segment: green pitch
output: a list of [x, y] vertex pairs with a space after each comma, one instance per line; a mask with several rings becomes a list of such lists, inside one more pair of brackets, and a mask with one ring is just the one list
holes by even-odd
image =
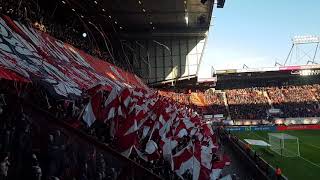
[[[260, 156], [274, 167], [279, 166], [282, 170], [283, 174], [289, 178], [289, 180], [320, 180], [320, 130], [306, 130], [304, 131], [286, 131], [280, 132], [295, 136], [299, 138], [300, 148], [300, 157], [282, 157], [276, 153], [270, 150], [270, 152], [258, 147], [252, 147], [257, 151]], [[268, 132], [264, 131], [258, 131], [254, 132], [238, 132], [233, 134], [237, 135], [241, 139], [256, 139], [263, 140], [268, 142]]]

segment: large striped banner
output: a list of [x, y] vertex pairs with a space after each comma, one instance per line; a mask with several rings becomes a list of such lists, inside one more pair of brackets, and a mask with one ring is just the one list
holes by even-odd
[[145, 84], [135, 75], [124, 71], [117, 67], [111, 64], [93, 57], [78, 49], [68, 44], [54, 38], [45, 33], [40, 32], [32, 28], [12, 20], [6, 16], [0, 17], [0, 79], [2, 78], [10, 80], [21, 81], [39, 82], [56, 94], [67, 97], [69, 95], [81, 95], [82, 89], [87, 89], [102, 81], [107, 86], [120, 88], [125, 86], [143, 88], [147, 88]]

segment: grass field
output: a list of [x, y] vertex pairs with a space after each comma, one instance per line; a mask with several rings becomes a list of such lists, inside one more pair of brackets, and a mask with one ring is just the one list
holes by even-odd
[[[279, 166], [282, 170], [283, 174], [291, 180], [320, 180], [320, 130], [308, 130], [302, 131], [283, 131], [283, 133], [289, 134], [295, 136], [299, 138], [300, 148], [300, 157], [282, 157], [276, 153], [270, 150], [271, 153], [268, 153], [260, 147], [252, 147], [260, 156], [274, 167]], [[268, 132], [264, 131], [258, 131], [254, 132], [238, 132], [233, 134], [237, 135], [241, 139], [256, 139], [263, 140], [268, 142]]]

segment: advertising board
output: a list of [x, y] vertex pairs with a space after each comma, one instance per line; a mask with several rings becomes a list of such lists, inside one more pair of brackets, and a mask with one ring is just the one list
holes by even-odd
[[276, 127], [277, 131], [293, 130], [318, 130], [320, 129], [320, 125], [291, 125], [289, 126], [281, 125]]
[[226, 129], [232, 131], [244, 132], [245, 131], [276, 131], [276, 126], [229, 126], [231, 127], [227, 127]]

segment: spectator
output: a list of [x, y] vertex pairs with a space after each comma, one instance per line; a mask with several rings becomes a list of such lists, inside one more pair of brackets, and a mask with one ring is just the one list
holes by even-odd
[[0, 155], [0, 178], [1, 180], [5, 180], [8, 175], [9, 166], [10, 166], [9, 158], [9, 154], [7, 153], [3, 153], [1, 154]]
[[282, 171], [277, 165], [275, 172], [277, 180], [280, 180], [282, 175]]

